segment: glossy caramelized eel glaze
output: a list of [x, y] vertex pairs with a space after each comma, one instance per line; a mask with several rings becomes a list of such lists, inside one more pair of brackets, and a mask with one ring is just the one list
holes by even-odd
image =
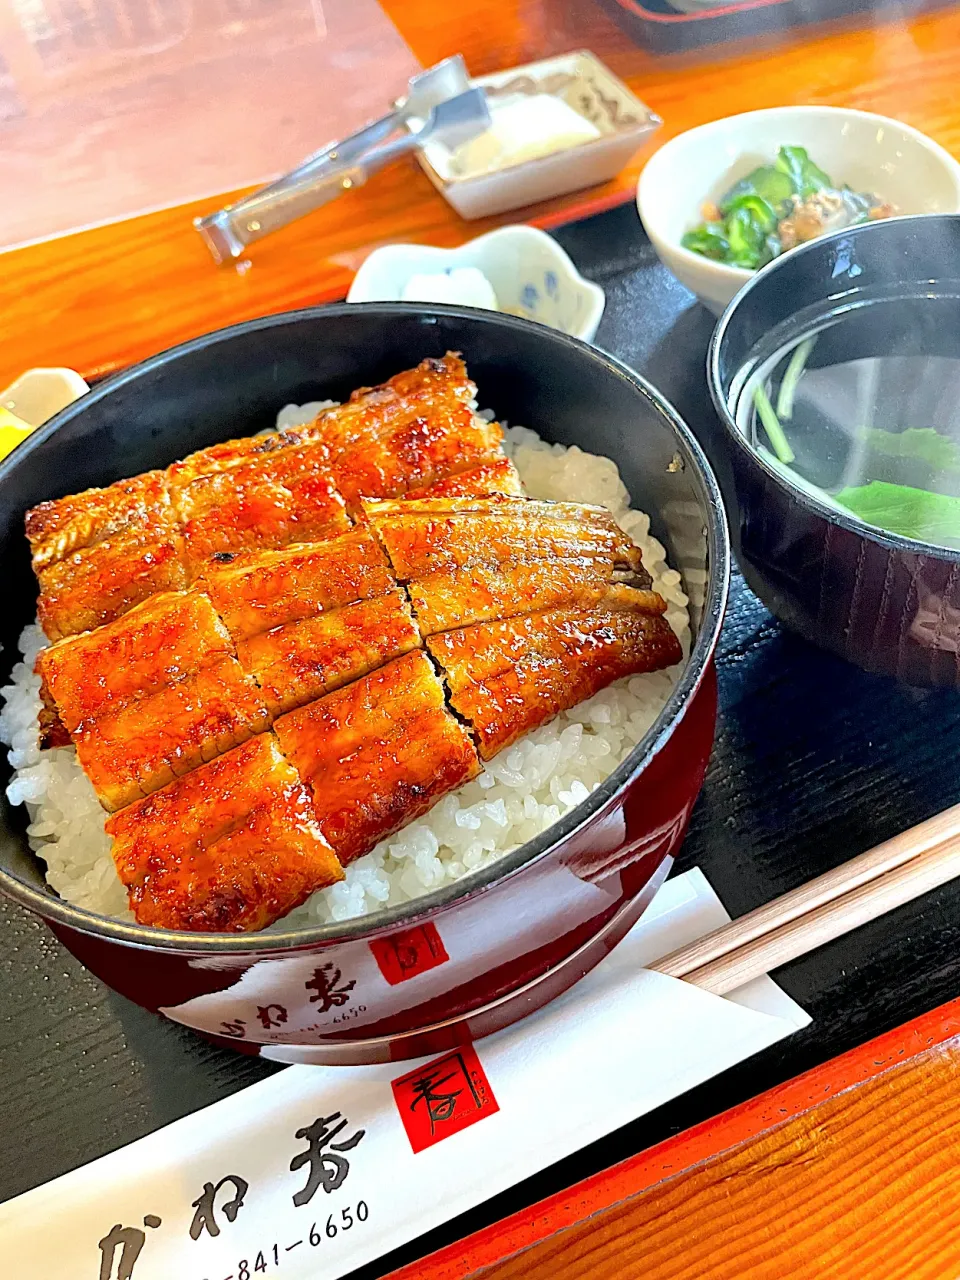
[[174, 929], [236, 931], [264, 928], [343, 875], [343, 867], [479, 773], [482, 762], [539, 724], [622, 676], [673, 665], [682, 653], [636, 547], [603, 508], [528, 500], [500, 446], [502, 432], [473, 411], [475, 388], [460, 357], [448, 353], [353, 396], [306, 427], [217, 444], [162, 470], [40, 505], [26, 516], [44, 628], [53, 643], [40, 654], [43, 745], [72, 744], [109, 817], [115, 863], [139, 922]]

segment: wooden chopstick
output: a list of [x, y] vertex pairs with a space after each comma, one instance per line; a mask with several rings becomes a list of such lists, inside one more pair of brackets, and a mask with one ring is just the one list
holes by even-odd
[[960, 804], [932, 818], [773, 901], [653, 963], [651, 969], [686, 980], [716, 994], [724, 994], [959, 876], [960, 872]]

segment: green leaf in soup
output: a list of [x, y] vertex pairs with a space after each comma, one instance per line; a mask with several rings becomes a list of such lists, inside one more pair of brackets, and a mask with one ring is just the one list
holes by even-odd
[[723, 223], [706, 223], [683, 235], [681, 242], [682, 247], [717, 261], [728, 262], [730, 247], [725, 234], [725, 229]]
[[948, 547], [960, 548], [960, 499], [908, 486], [874, 480], [866, 485], [846, 488], [835, 495], [837, 501], [866, 523], [891, 533]]
[[812, 161], [804, 147], [786, 145], [779, 148], [775, 167], [789, 177], [793, 183], [797, 193], [804, 199], [821, 190], [834, 188], [829, 176]]
[[754, 387], [753, 394], [756, 415], [764, 429], [774, 454], [779, 463], [788, 466], [795, 461], [795, 455], [765, 389], [760, 383]]
[[727, 214], [739, 198], [746, 195], [757, 195], [776, 208], [780, 208], [795, 192], [794, 185], [788, 175], [771, 165], [757, 168], [734, 186], [719, 202], [720, 213]]
[[923, 462], [942, 471], [960, 471], [960, 445], [950, 438], [942, 435], [933, 428], [909, 428], [901, 432], [891, 432], [880, 429], [866, 429], [865, 441], [870, 448], [887, 457], [908, 459]]

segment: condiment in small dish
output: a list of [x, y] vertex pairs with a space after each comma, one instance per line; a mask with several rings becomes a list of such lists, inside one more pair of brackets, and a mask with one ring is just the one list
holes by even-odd
[[477, 266], [455, 266], [445, 271], [413, 273], [403, 288], [399, 300], [406, 302], [426, 302], [464, 305], [495, 311], [502, 310], [490, 281]]
[[463, 217], [471, 219], [502, 212], [610, 180], [630, 159], [644, 140], [661, 122], [593, 53], [581, 51], [470, 80], [472, 86], [485, 88], [491, 116], [491, 128], [455, 149], [428, 142], [417, 157], [438, 190]]
[[543, 91], [531, 94], [518, 92], [507, 95], [490, 95], [492, 127], [461, 145], [450, 156], [449, 173], [460, 180], [481, 176], [576, 147], [601, 137], [601, 130], [561, 97]]
[[79, 374], [68, 368], [38, 368], [28, 370], [0, 392], [0, 405], [33, 428], [39, 426], [89, 390], [89, 386]]
[[498, 229], [452, 250], [412, 244], [387, 245], [377, 249], [362, 264], [348, 294], [347, 302], [386, 301], [446, 302], [495, 310], [535, 320], [585, 341], [592, 341], [604, 311], [605, 295], [601, 287], [583, 278], [561, 246], [545, 232], [523, 224]]

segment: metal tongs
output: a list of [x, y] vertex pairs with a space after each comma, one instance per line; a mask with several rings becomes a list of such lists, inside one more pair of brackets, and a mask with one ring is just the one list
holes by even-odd
[[[421, 148], [428, 141], [440, 141], [452, 149], [488, 130], [491, 122], [484, 89], [470, 87], [468, 72], [461, 54], [444, 60], [410, 79], [407, 96], [388, 114], [347, 137], [316, 152], [290, 172], [238, 202], [193, 222], [219, 265], [240, 259], [248, 245], [317, 209], [348, 190], [363, 185], [370, 175], [394, 161]], [[405, 135], [388, 141], [397, 130], [423, 121], [419, 128]]]

